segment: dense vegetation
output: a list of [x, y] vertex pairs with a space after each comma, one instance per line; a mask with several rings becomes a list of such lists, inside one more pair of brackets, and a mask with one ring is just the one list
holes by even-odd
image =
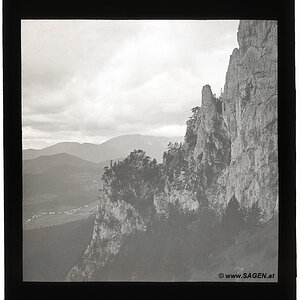
[[103, 186], [102, 192], [104, 192], [112, 201], [123, 200], [133, 205], [134, 207], [139, 208], [147, 207], [151, 205], [153, 201], [153, 197], [155, 193], [161, 186], [161, 169], [155, 158], [152, 160], [143, 150], [133, 150], [128, 157], [121, 161], [116, 162], [105, 168], [104, 175], [102, 176]]

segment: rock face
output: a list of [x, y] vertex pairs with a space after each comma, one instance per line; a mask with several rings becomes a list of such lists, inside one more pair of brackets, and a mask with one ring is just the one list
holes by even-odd
[[[231, 162], [220, 179], [220, 183], [223, 187], [223, 195], [228, 203], [233, 193], [243, 206], [249, 206], [257, 200], [267, 216], [270, 216], [278, 210], [278, 156], [277, 133], [277, 23], [273, 21], [240, 21], [238, 36], [239, 49], [235, 49], [231, 56], [224, 89], [223, 100], [223, 116], [231, 142]], [[222, 197], [217, 197], [222, 201]]]
[[213, 94], [209, 85], [204, 86], [202, 90], [202, 105], [193, 109], [193, 115], [187, 123], [187, 129], [184, 144], [177, 149], [181, 154], [181, 162], [184, 167], [178, 171], [173, 185], [169, 183], [169, 177], [162, 177], [164, 182], [162, 189], [154, 192], [153, 203], [149, 214], [141, 214], [130, 204], [120, 199], [114, 202], [106, 197], [101, 197], [92, 240], [79, 263], [69, 272], [68, 280], [95, 280], [95, 273], [99, 267], [114, 259], [124, 239], [135, 231], [145, 231], [153, 215], [160, 216], [168, 216], [169, 206], [176, 205], [177, 209], [185, 213], [194, 212], [204, 207], [208, 207], [220, 214], [234, 194], [241, 206], [248, 208], [256, 201], [263, 211], [265, 221], [278, 212], [278, 157], [277, 134], [277, 23], [273, 21], [240, 21], [237, 37], [240, 49], [234, 49], [231, 55], [224, 88], [224, 93], [217, 99]]
[[98, 212], [96, 218], [91, 242], [81, 258], [79, 263], [70, 270], [67, 279], [69, 281], [93, 281], [95, 278], [95, 273], [100, 266], [104, 266], [108, 262], [113, 259], [118, 252], [122, 242], [130, 234], [137, 230], [144, 231], [146, 228], [143, 220], [133, 206], [124, 201], [112, 202], [108, 199], [102, 196], [100, 203], [98, 206]]
[[210, 194], [215, 195], [216, 189], [215, 183], [218, 178], [230, 163], [230, 152], [231, 142], [225, 122], [221, 113], [217, 110], [218, 100], [213, 95], [210, 86], [207, 85], [202, 88], [202, 106], [197, 110], [193, 119], [187, 122], [187, 132], [193, 132], [196, 136], [196, 142], [194, 147], [188, 143], [188, 136], [186, 133], [186, 147], [193, 151], [188, 151], [188, 157], [189, 163], [193, 162], [195, 166], [194, 172], [197, 174], [198, 180], [197, 179], [198, 184], [197, 193], [203, 204], [212, 206], [215, 201], [217, 200], [213, 199], [208, 200]]
[[155, 195], [153, 203], [157, 214], [160, 216], [160, 215], [169, 216], [170, 206], [176, 206], [178, 210], [184, 214], [195, 211], [199, 208], [199, 203], [196, 198], [194, 194], [189, 191], [185, 190], [180, 191], [176, 190], [171, 190], [171, 192], [166, 195], [165, 193], [162, 193]]

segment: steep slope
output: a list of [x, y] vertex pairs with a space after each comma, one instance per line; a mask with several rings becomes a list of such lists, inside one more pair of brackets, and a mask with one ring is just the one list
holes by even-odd
[[99, 145], [88, 143], [78, 144], [80, 143], [60, 143], [40, 150], [26, 149], [23, 152], [23, 160], [33, 159], [42, 156], [47, 156], [61, 153], [65, 153], [94, 163], [99, 163], [107, 160], [116, 159], [122, 157], [126, 157], [129, 153], [135, 149], [144, 149], [148, 155], [161, 161], [162, 155], [170, 141], [182, 141], [183, 138], [179, 137], [174, 137], [170, 138], [166, 137], [161, 137], [137, 135], [127, 135], [118, 137], [112, 139]]
[[[276, 215], [253, 233], [246, 232], [242, 232], [237, 239], [236, 243], [223, 250], [218, 253], [212, 253], [209, 268], [204, 268], [201, 270], [195, 270], [191, 275], [191, 281], [234, 281], [231, 276], [222, 278], [218, 277], [220, 273], [237, 275], [241, 276], [240, 278], [236, 277], [235, 281], [258, 281], [254, 276], [258, 273], [265, 273], [269, 275], [274, 275], [274, 277], [267, 280], [269, 282], [276, 281], [278, 256], [278, 218]], [[241, 275], [245, 276], [247, 278], [243, 278]]]
[[[91, 242], [78, 264], [70, 270], [67, 280], [131, 280], [160, 279], [166, 281], [212, 279], [214, 259], [218, 256], [218, 265], [226, 271], [235, 271], [249, 260], [251, 255], [237, 237], [245, 231], [248, 239], [262, 244], [253, 263], [260, 272], [264, 266], [269, 270], [276, 270], [277, 221], [278, 201], [277, 100], [277, 23], [273, 21], [240, 21], [238, 35], [239, 49], [234, 50], [230, 60], [223, 94], [218, 98], [214, 97], [209, 85], [203, 86], [201, 107], [194, 108], [192, 117], [188, 121], [184, 144], [169, 145], [158, 168], [156, 187], [152, 185], [151, 176], [145, 176], [141, 182], [140, 174], [148, 174], [149, 163], [144, 156], [133, 153], [123, 162], [108, 169]], [[126, 260], [133, 261], [133, 254], [138, 246], [144, 254], [136, 257], [136, 269], [126, 264]], [[272, 250], [272, 267], [269, 260], [262, 258], [268, 247]], [[236, 269], [232, 270], [226, 261], [229, 254]], [[143, 245], [147, 241], [147, 247], [154, 250], [155, 260]], [[268, 233], [274, 237], [268, 243], [264, 236]], [[145, 209], [138, 209], [147, 197], [147, 204]], [[157, 259], [164, 266], [163, 270], [154, 263]], [[251, 225], [251, 212], [255, 211], [254, 224]], [[271, 220], [271, 226], [258, 224]], [[150, 268], [148, 258], [157, 268]], [[159, 240], [161, 248], [155, 247]], [[121, 277], [117, 275], [119, 271], [124, 273]], [[139, 194], [135, 185], [139, 186]]]

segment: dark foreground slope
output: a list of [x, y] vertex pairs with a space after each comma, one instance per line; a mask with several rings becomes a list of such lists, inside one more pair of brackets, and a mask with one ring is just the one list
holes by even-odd
[[[271, 278], [264, 280], [270, 282], [277, 281], [277, 276], [278, 272], [277, 268], [278, 264], [278, 216], [274, 216], [274, 217], [255, 231], [251, 232], [243, 231], [237, 239], [236, 244], [231, 245], [225, 249], [212, 254], [209, 260], [209, 268], [193, 271], [191, 278], [192, 281], [251, 281], [259, 281], [262, 279], [257, 279], [256, 274], [264, 273]], [[220, 276], [219, 274], [224, 274], [224, 277]], [[240, 275], [243, 277], [238, 278]]]
[[27, 230], [23, 232], [23, 281], [64, 281], [65, 278], [69, 270], [78, 260], [89, 243], [92, 235], [95, 217], [93, 215], [87, 219], [55, 226], [31, 230]]
[[[277, 281], [277, 258], [278, 254], [277, 225], [278, 219], [275, 217], [254, 231], [242, 230], [237, 237], [236, 240], [224, 237], [222, 230], [219, 226], [211, 226], [200, 224], [196, 217], [194, 221], [188, 218], [180, 218], [176, 220], [176, 224], [170, 221], [159, 221], [152, 225], [152, 228], [144, 232], [136, 232], [124, 240], [120, 249], [115, 258], [104, 266], [99, 268], [95, 275], [98, 281], [215, 281], [260, 281], [255, 278], [255, 273], [264, 273], [273, 275], [272, 277], [263, 281], [272, 282]], [[231, 278], [219, 277], [220, 273], [247, 276], [247, 278]]]

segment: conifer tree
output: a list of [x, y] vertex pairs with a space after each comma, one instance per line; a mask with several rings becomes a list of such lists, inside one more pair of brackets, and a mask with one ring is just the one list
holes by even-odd
[[248, 230], [252, 231], [256, 229], [261, 223], [263, 212], [261, 208], [259, 206], [257, 200], [256, 203], [255, 201], [247, 212], [246, 221], [246, 226]]
[[236, 237], [239, 232], [243, 229], [244, 225], [244, 216], [239, 204], [239, 203], [234, 195], [229, 202], [222, 218], [221, 224], [223, 232], [229, 237]]

